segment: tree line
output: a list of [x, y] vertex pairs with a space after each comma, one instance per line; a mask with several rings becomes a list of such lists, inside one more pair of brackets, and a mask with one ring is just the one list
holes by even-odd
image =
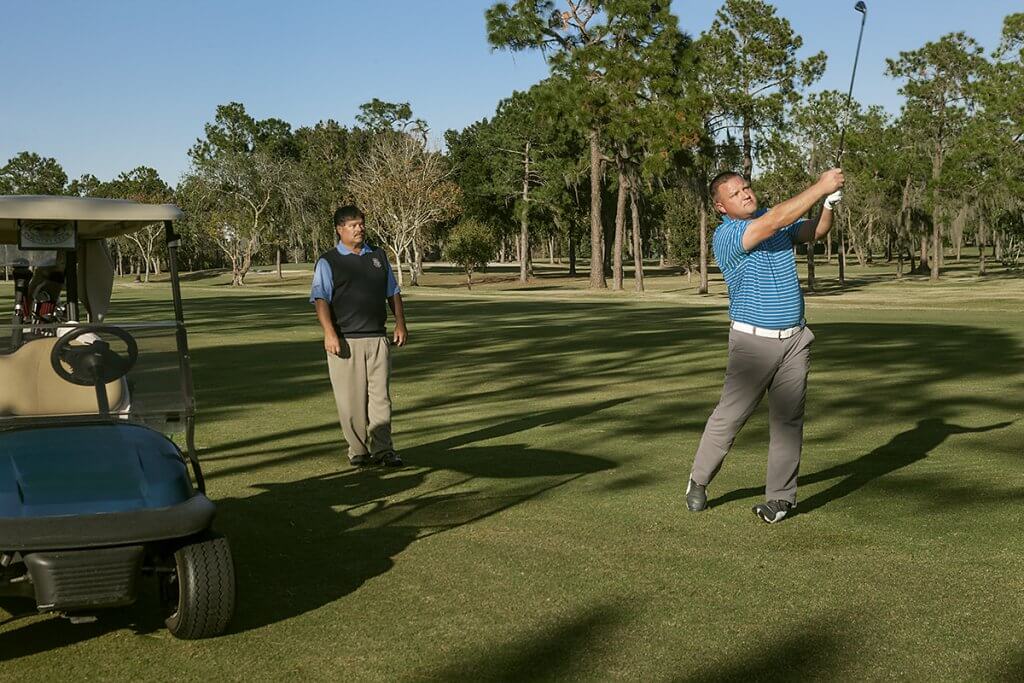
[[[278, 118], [254, 119], [239, 102], [221, 105], [189, 152], [190, 167], [173, 189], [152, 168], [138, 167], [104, 183], [89, 174], [70, 181], [57, 161], [24, 151], [0, 169], [0, 193], [67, 194], [177, 203], [185, 210], [183, 260], [187, 269], [229, 268], [240, 285], [256, 261], [310, 261], [334, 243], [329, 218], [337, 204], [355, 202], [365, 209], [372, 236], [394, 259], [400, 279], [415, 284], [426, 259], [447, 258], [472, 271], [491, 260], [518, 261], [521, 281], [532, 278], [534, 258], [566, 259], [572, 276], [587, 262], [590, 287], [622, 289], [631, 262], [634, 288], [642, 292], [645, 260], [676, 264], [708, 291], [709, 234], [716, 221], [707, 182], [720, 170], [739, 170], [752, 179], [763, 203], [782, 200], [836, 162], [841, 130], [847, 125], [843, 166], [848, 182], [832, 236], [815, 248], [805, 247], [809, 288], [815, 288], [815, 257], [838, 261], [840, 283], [849, 257], [863, 264], [881, 257], [896, 264], [896, 276], [915, 271], [939, 279], [945, 259], [957, 258], [966, 243], [977, 246], [980, 275], [991, 258], [1018, 265], [1024, 250], [1024, 204], [1021, 191], [1024, 146], [1024, 12], [1005, 17], [999, 44], [989, 53], [965, 33], [951, 33], [887, 60], [887, 74], [898, 81], [905, 102], [898, 116], [847, 99], [844, 93], [812, 90], [828, 63], [825, 53], [799, 58], [802, 41], [785, 18], [764, 0], [726, 0], [708, 29], [695, 37], [683, 31], [667, 0], [520, 0], [494, 3], [485, 13], [485, 30], [493, 49], [542, 52], [551, 72], [538, 85], [500, 101], [494, 115], [444, 135], [445, 150], [430, 149], [428, 123], [415, 117], [409, 104], [373, 100], [361, 106], [352, 128], [329, 119], [298, 129]], [[144, 276], [163, 267], [156, 232], [121, 239], [113, 245], [119, 270]]]

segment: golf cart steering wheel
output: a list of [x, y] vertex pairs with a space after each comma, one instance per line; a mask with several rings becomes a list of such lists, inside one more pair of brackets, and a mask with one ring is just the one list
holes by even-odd
[[[56, 342], [50, 354], [51, 365], [59, 377], [73, 384], [81, 386], [101, 386], [120, 378], [127, 374], [134, 365], [138, 357], [138, 347], [134, 338], [124, 330], [118, 327], [107, 325], [84, 325], [76, 328], [60, 337]], [[126, 343], [126, 354], [122, 355], [111, 349], [110, 344], [100, 338], [83, 346], [71, 346], [71, 342], [87, 333], [108, 334], [118, 338]]]

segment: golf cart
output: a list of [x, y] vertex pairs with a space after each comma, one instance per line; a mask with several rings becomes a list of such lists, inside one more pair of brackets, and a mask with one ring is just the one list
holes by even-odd
[[[211, 531], [215, 508], [207, 497], [194, 443], [194, 399], [176, 256], [179, 240], [172, 223], [183, 216], [177, 207], [104, 199], [39, 196], [0, 196], [0, 263], [14, 278], [14, 301], [11, 325], [0, 324], [0, 595], [35, 599], [38, 611], [60, 613], [75, 622], [94, 621], [96, 610], [134, 603], [143, 576], [155, 576], [166, 625], [174, 636], [189, 639], [216, 636], [226, 629], [236, 601], [234, 568], [227, 540]], [[160, 321], [149, 298], [127, 302], [125, 309], [139, 312], [140, 321], [107, 321], [115, 272], [106, 239], [138, 232], [166, 240], [170, 287], [167, 320]], [[184, 451], [167, 436], [171, 434], [184, 434]]]

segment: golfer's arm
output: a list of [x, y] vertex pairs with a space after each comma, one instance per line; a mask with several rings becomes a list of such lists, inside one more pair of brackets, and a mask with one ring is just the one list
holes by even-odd
[[815, 227], [814, 238], [816, 240], [820, 239], [826, 236], [832, 228], [834, 216], [834, 210], [827, 208], [823, 208]]
[[833, 222], [833, 211], [824, 207], [818, 217], [812, 220], [803, 221], [800, 225], [796, 241], [798, 243], [803, 243], [815, 241], [824, 237], [831, 229]]
[[333, 334], [337, 334], [335, 330], [331, 315], [330, 305], [325, 299], [315, 299], [315, 308], [318, 320], [323, 330], [325, 338]]
[[817, 183], [797, 195], [771, 208], [763, 215], [749, 223], [743, 235], [742, 242], [744, 250], [748, 252], [783, 228], [791, 225], [808, 212], [818, 200], [825, 194]]
[[388, 302], [394, 317], [396, 325], [401, 326], [405, 326], [404, 305], [400, 294], [396, 294], [388, 298]]

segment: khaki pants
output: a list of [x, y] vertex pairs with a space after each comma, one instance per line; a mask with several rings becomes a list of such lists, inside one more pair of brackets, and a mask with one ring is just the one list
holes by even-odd
[[696, 484], [707, 485], [718, 472], [737, 434], [766, 394], [769, 402], [769, 422], [770, 434], [766, 482], [766, 499], [796, 502], [797, 477], [801, 456], [807, 379], [810, 363], [810, 348], [815, 335], [806, 326], [798, 333], [784, 340], [761, 337], [730, 329], [727, 369], [721, 399], [708, 420], [696, 454], [691, 477]]
[[371, 454], [378, 455], [393, 449], [391, 434], [391, 402], [389, 390], [390, 370], [390, 346], [387, 337], [341, 339], [340, 355], [327, 354], [328, 367], [341, 427], [349, 447], [349, 457]]

